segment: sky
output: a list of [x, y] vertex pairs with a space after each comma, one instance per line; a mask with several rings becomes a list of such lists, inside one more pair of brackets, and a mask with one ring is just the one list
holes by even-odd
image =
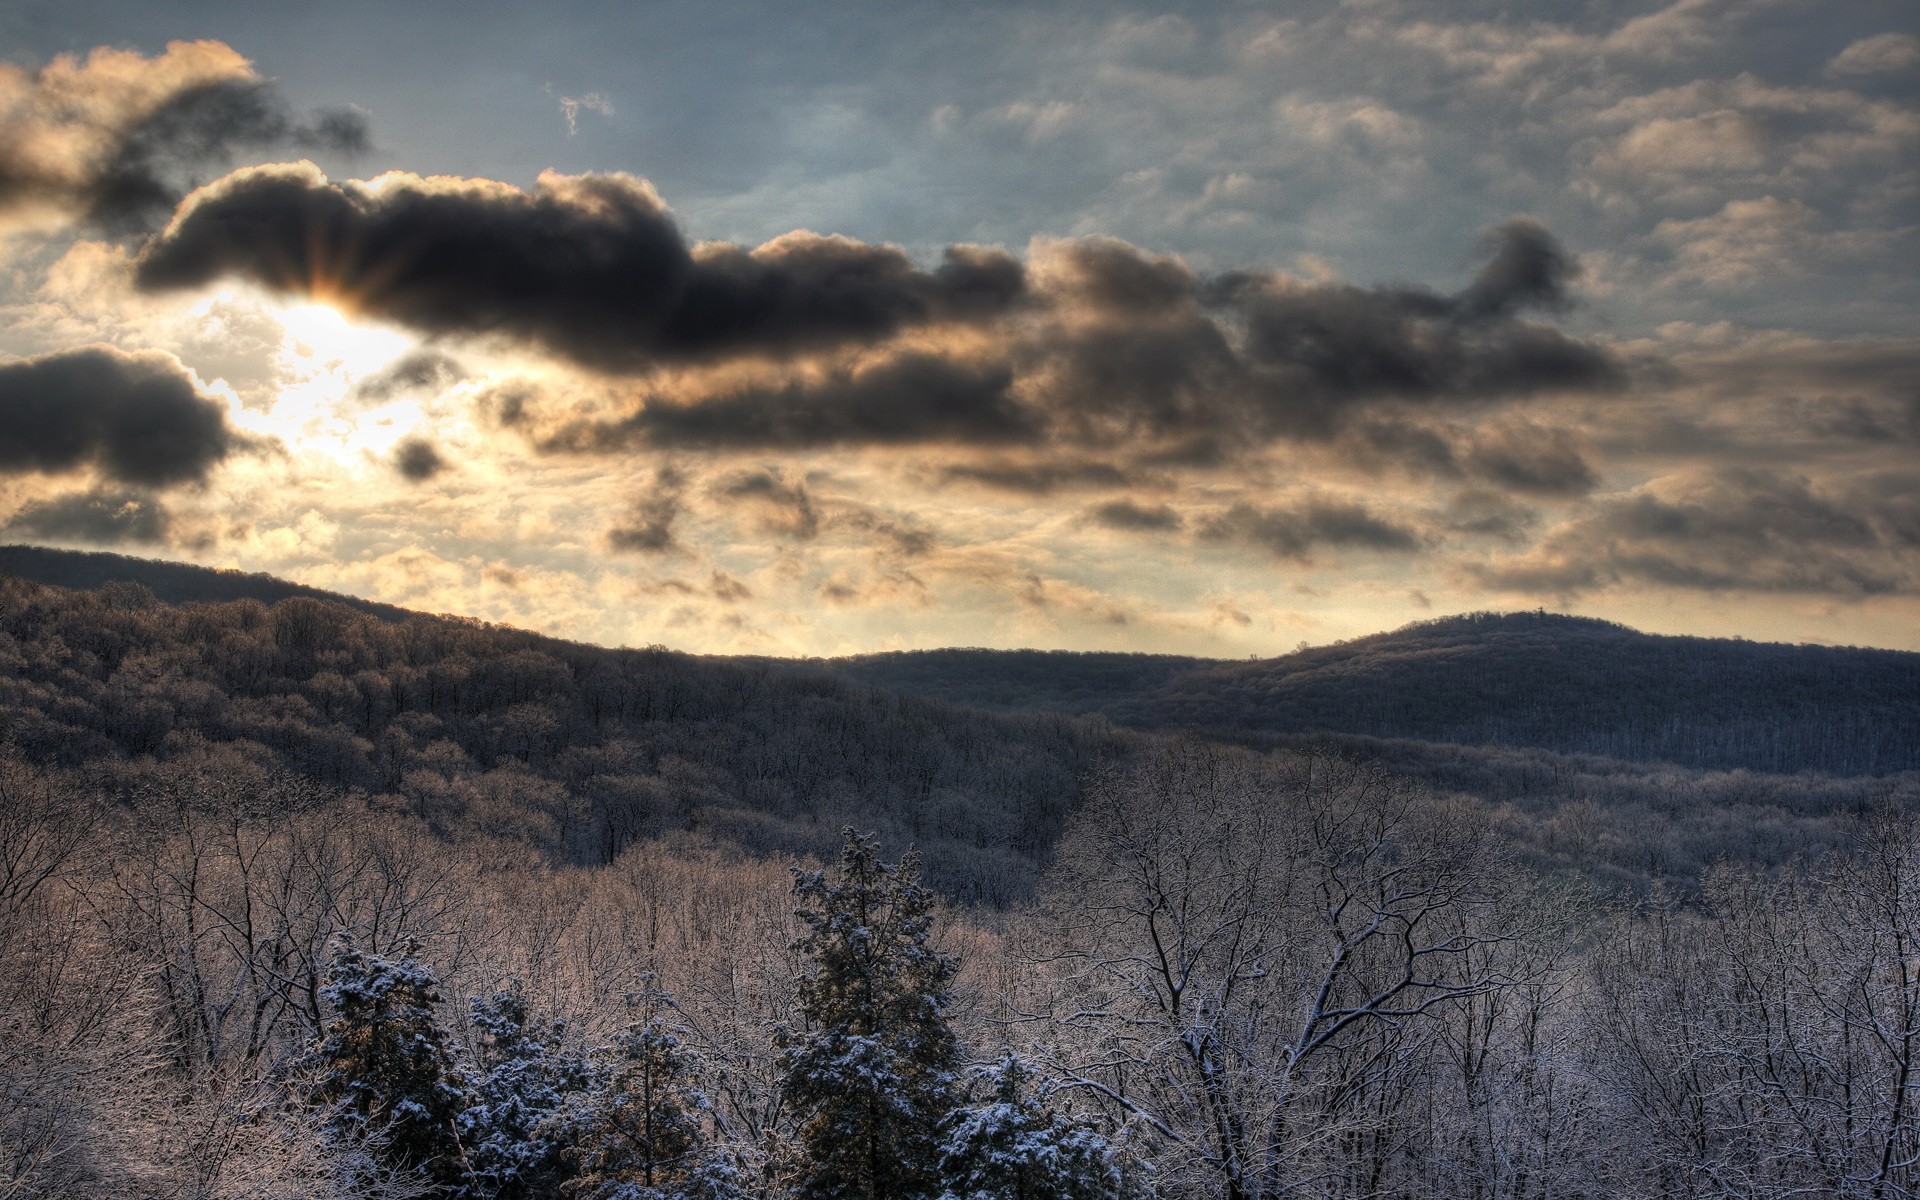
[[1679, 634], [1920, 648], [1920, 11], [1907, 0], [1758, 0], [1113, 4], [861, 3], [254, 5], [19, 1], [0, 11], [0, 540], [108, 550], [268, 573], [356, 595], [597, 642], [718, 653], [825, 655], [955, 645], [1265, 656], [1458, 612], [1548, 608]]

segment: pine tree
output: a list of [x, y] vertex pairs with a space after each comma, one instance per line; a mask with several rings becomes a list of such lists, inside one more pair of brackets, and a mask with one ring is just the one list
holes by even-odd
[[958, 1047], [948, 1019], [949, 987], [958, 963], [929, 945], [933, 896], [918, 881], [917, 857], [909, 853], [897, 867], [880, 862], [874, 838], [849, 830], [834, 879], [821, 872], [799, 873], [795, 888], [809, 932], [799, 945], [814, 965], [799, 991], [807, 1030], [783, 1037], [784, 1094], [800, 1117], [799, 1136], [807, 1161], [795, 1195], [801, 1200], [919, 1200], [937, 1195], [940, 1130], [953, 1108]]
[[409, 942], [398, 960], [362, 952], [344, 937], [335, 947], [322, 996], [335, 1011], [313, 1056], [318, 1075], [313, 1092], [317, 1102], [330, 1107], [329, 1126], [346, 1141], [379, 1147], [379, 1155], [387, 1164], [416, 1174], [448, 1191], [464, 1184], [467, 1167], [457, 1131], [457, 1117], [466, 1106], [464, 1083], [446, 1034], [435, 1018], [438, 982], [431, 969], [417, 961], [418, 943]]
[[955, 1113], [939, 1160], [947, 1188], [940, 1200], [1125, 1200], [1138, 1194], [1124, 1175], [1119, 1160], [1103, 1137], [1086, 1126], [1061, 1118], [1024, 1093], [1030, 1072], [1017, 1057], [1009, 1055], [986, 1074], [994, 1089], [990, 1102]]
[[555, 1194], [571, 1173], [565, 1153], [568, 1133], [564, 1117], [570, 1100], [589, 1088], [592, 1076], [584, 1058], [565, 1049], [563, 1022], [544, 1024], [530, 1017], [524, 993], [513, 985], [472, 1000], [470, 1020], [480, 1043], [479, 1074], [473, 1085], [471, 1102], [457, 1120], [471, 1169], [470, 1196], [487, 1200], [542, 1200]]
[[744, 1193], [735, 1168], [708, 1138], [705, 1118], [708, 1102], [688, 1081], [687, 1063], [676, 1038], [657, 1017], [662, 997], [650, 993], [643, 998], [643, 1014], [616, 1040], [617, 1063], [604, 1089], [594, 1095], [575, 1124], [580, 1175], [563, 1189], [569, 1200], [738, 1200]]

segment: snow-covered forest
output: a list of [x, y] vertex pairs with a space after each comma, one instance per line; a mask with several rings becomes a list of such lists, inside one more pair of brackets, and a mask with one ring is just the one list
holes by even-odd
[[127, 584], [78, 593], [13, 581], [3, 589], [0, 795], [0, 1197], [906, 1200], [1904, 1196], [1919, 1188], [1920, 858], [1912, 778], [1700, 772], [1425, 743], [1324, 740], [1270, 751], [1116, 729], [1098, 718], [986, 713], [746, 663], [594, 649], [443, 618], [382, 619], [307, 597], [170, 606]]
[[950, 907], [859, 835], [824, 869], [777, 855], [748, 857], [684, 835], [633, 844], [606, 866], [560, 866], [507, 839], [441, 839], [405, 811], [334, 796], [234, 760], [157, 775], [128, 799], [109, 799], [56, 772], [9, 764], [0, 812], [2, 1195], [90, 1197], [1207, 1197], [1898, 1196], [1913, 1192], [1920, 1147], [1911, 1083], [1920, 1044], [1920, 837], [1900, 819], [1850, 824], [1841, 848], [1784, 871], [1723, 868], [1689, 904], [1661, 894], [1611, 903], [1524, 870], [1474, 815], [1364, 765], [1185, 744], [1155, 747], [1101, 776], [1072, 820], [1035, 900], [1004, 911]]

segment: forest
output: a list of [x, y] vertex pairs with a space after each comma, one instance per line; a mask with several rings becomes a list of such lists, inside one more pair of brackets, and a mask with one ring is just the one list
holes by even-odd
[[[1646, 699], [1690, 692], [1739, 762], [1664, 760], [1630, 738], [1608, 753], [1420, 727], [1444, 685], [1561, 638], [1569, 660], [1645, 635], [1533, 617], [1462, 619], [1350, 645], [1330, 698], [1419, 676], [1423, 639], [1434, 675], [1377, 728], [1292, 728], [1277, 694], [1305, 665], [1101, 661], [1062, 671], [1024, 711], [900, 693], [840, 667], [601, 649], [450, 617], [375, 611], [232, 577], [160, 590], [116, 571], [81, 588], [0, 576], [0, 1198], [434, 1197], [449, 1200], [1270, 1200], [1274, 1198], [1897, 1197], [1920, 1191], [1920, 859], [1914, 656], [1709, 642], [1669, 656], [1670, 678], [1624, 652]], [[1539, 682], [1461, 691], [1451, 730], [1574, 730]], [[1092, 696], [1201, 697], [1212, 673], [1248, 681], [1221, 693], [1222, 724], [1128, 719]], [[1858, 738], [1833, 769], [1776, 767], [1847, 703]]]
[[1920, 710], [1920, 667], [1911, 652], [1649, 635], [1609, 622], [1542, 612], [1468, 613], [1254, 662], [1223, 662], [1142, 655], [948, 650], [883, 654], [819, 663], [836, 674], [895, 690], [990, 708], [1098, 712], [1125, 726], [1269, 745], [1275, 736], [1323, 733], [1546, 750], [1701, 768], [1873, 775], [1920, 769], [1920, 738], [1914, 738], [1914, 714]]

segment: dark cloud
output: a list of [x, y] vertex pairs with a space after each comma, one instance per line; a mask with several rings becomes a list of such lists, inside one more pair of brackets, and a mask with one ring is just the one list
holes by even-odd
[[732, 473], [716, 482], [710, 490], [716, 498], [729, 503], [749, 502], [760, 509], [764, 529], [797, 540], [810, 540], [818, 536], [821, 528], [821, 515], [804, 482], [788, 480], [783, 473], [767, 468]]
[[608, 534], [609, 545], [616, 551], [627, 552], [660, 553], [680, 548], [672, 527], [683, 510], [682, 497], [685, 487], [685, 479], [681, 472], [670, 464], [657, 469], [649, 487], [636, 500], [624, 523], [611, 529]]
[[1594, 488], [1598, 477], [1570, 435], [1562, 430], [1523, 425], [1489, 431], [1473, 439], [1463, 457], [1467, 474], [1517, 493], [1546, 496], [1582, 495]]
[[350, 154], [368, 148], [365, 118], [351, 110], [321, 110], [303, 119], [291, 109], [273, 82], [255, 75], [246, 60], [219, 42], [174, 43], [156, 59], [103, 48], [83, 61], [62, 57], [34, 72], [5, 68], [10, 102], [0, 114], [0, 217], [37, 211], [59, 221], [77, 220], [110, 234], [141, 233], [159, 226], [204, 170], [227, 167], [240, 156], [275, 147]]
[[648, 400], [638, 411], [621, 420], [574, 423], [545, 440], [549, 449], [604, 450], [640, 446], [716, 449], [793, 449], [842, 444], [898, 444], [949, 442], [978, 445], [1026, 442], [1038, 437], [1040, 417], [1012, 398], [1013, 373], [1000, 364], [981, 365], [918, 352], [828, 372], [823, 379], [798, 379], [778, 386], [749, 386], [682, 403], [666, 397]]
[[80, 196], [88, 223], [113, 234], [146, 232], [162, 223], [194, 183], [194, 171], [229, 164], [238, 155], [284, 145], [319, 152], [356, 153], [368, 149], [368, 130], [363, 116], [351, 110], [324, 110], [306, 121], [298, 120], [272, 83], [254, 78], [208, 83], [176, 94], [156, 111], [125, 132], [117, 147]]
[[1920, 518], [1920, 503], [1920, 478], [1909, 474], [1879, 475], [1848, 491], [1818, 486], [1801, 478], [1738, 468], [1667, 482], [1660, 486], [1606, 499], [1553, 530], [1527, 553], [1468, 568], [1470, 579], [1495, 590], [1569, 595], [1621, 583], [1710, 591], [1733, 590], [1861, 595], [1913, 590], [1920, 581]]
[[1575, 496], [1587, 493], [1599, 479], [1574, 436], [1562, 429], [1519, 420], [1464, 429], [1400, 413], [1387, 412], [1355, 421], [1342, 431], [1337, 447], [1343, 459], [1369, 470], [1399, 469], [1417, 477], [1476, 480], [1511, 492], [1539, 496]]
[[[390, 175], [370, 183], [330, 183], [308, 163], [243, 169], [193, 196], [137, 263], [141, 286], [160, 291], [239, 276], [280, 292], [319, 296], [430, 335], [504, 336], [599, 370], [637, 377], [625, 415], [561, 418], [538, 435], [548, 448], [600, 452], [634, 448], [762, 449], [942, 443], [1115, 451], [1140, 463], [1210, 465], [1273, 439], [1332, 437], [1366, 404], [1477, 403], [1558, 390], [1605, 390], [1622, 382], [1611, 355], [1524, 315], [1568, 307], [1576, 263], [1535, 220], [1516, 217], [1485, 235], [1486, 265], [1453, 296], [1411, 286], [1369, 287], [1242, 271], [1205, 279], [1182, 261], [1104, 238], [1037, 243], [1030, 268], [1000, 250], [951, 246], [938, 267], [922, 270], [900, 249], [798, 232], [749, 249], [723, 243], [689, 247], [665, 205], [646, 182], [621, 175], [544, 176], [532, 193], [489, 181]], [[1560, 488], [1574, 464], [1492, 456], [1481, 467], [1522, 487]], [[1009, 484], [1039, 490], [1043, 479], [1002, 472]], [[507, 424], [525, 416], [522, 404], [500, 410]], [[752, 369], [698, 372], [707, 363]]]
[[1440, 523], [1450, 531], [1472, 536], [1489, 537], [1508, 542], [1521, 542], [1539, 520], [1538, 511], [1518, 503], [1504, 493], [1482, 488], [1468, 488], [1452, 497], [1439, 514]]
[[477, 408], [504, 428], [521, 428], [527, 423], [529, 415], [541, 398], [541, 389], [532, 382], [522, 379], [511, 379], [487, 388], [477, 397]]
[[30, 502], [13, 515], [3, 527], [7, 533], [57, 541], [75, 541], [97, 545], [159, 545], [167, 543], [171, 521], [166, 509], [151, 495], [113, 490], [97, 490]]
[[467, 377], [466, 369], [456, 360], [438, 351], [424, 349], [411, 352], [357, 382], [353, 390], [355, 397], [372, 402], [383, 402], [395, 396], [413, 392], [439, 391]]
[[1264, 508], [1241, 503], [1203, 520], [1199, 533], [1204, 540], [1232, 542], [1262, 548], [1280, 558], [1301, 562], [1310, 562], [1314, 550], [1323, 546], [1389, 552], [1411, 552], [1424, 544], [1418, 532], [1378, 515], [1361, 505], [1316, 498], [1295, 506]]
[[923, 271], [900, 249], [796, 231], [751, 250], [729, 245], [689, 246], [667, 208], [646, 182], [621, 175], [544, 176], [531, 194], [499, 183], [388, 175], [372, 184], [332, 184], [308, 163], [246, 168], [195, 194], [140, 258], [137, 280], [150, 290], [198, 287], [227, 276], [247, 279], [280, 293], [319, 296], [430, 335], [504, 335], [590, 367], [626, 372], [668, 360], [795, 352], [844, 344], [870, 344], [914, 325], [995, 317], [1020, 300], [1025, 288], [1023, 266], [1004, 252], [968, 245], [949, 248], [940, 267]]
[[450, 465], [432, 442], [422, 438], [411, 437], [401, 441], [396, 447], [393, 458], [395, 469], [406, 479], [412, 482], [422, 482], [432, 479], [447, 469]]
[[[1512, 259], [1453, 298], [1415, 289], [1303, 283], [1284, 277], [1241, 275], [1203, 282], [1182, 264], [1106, 240], [1045, 244], [1038, 253], [1029, 311], [973, 351], [903, 350], [793, 371], [779, 381], [716, 386], [681, 382], [646, 391], [628, 416], [566, 422], [543, 438], [551, 449], [603, 451], [632, 447], [772, 449], [848, 444], [943, 443], [1115, 454], [1137, 465], [1212, 466], [1277, 439], [1323, 438], [1368, 421], [1376, 453], [1425, 457], [1431, 473], [1479, 476], [1521, 490], [1570, 493], [1591, 485], [1591, 472], [1569, 440], [1548, 432], [1462, 450], [1400, 418], [1362, 415], [1446, 403], [1456, 407], [1554, 389], [1608, 390], [1621, 385], [1620, 371], [1607, 352], [1513, 315], [1518, 308], [1562, 302], [1565, 269], [1523, 265], [1558, 253], [1530, 221], [1502, 228], [1495, 260]], [[1066, 457], [1046, 463], [963, 463], [945, 468], [947, 476], [1040, 494], [1068, 484], [1109, 485], [1126, 482], [1122, 466]]]
[[1357, 465], [1374, 470], [1399, 468], [1417, 476], [1457, 478], [1465, 474], [1452, 440], [1426, 422], [1406, 419], [1397, 415], [1385, 415], [1354, 421], [1343, 431], [1339, 447], [1345, 458]]
[[1184, 523], [1182, 517], [1168, 505], [1144, 506], [1129, 500], [1121, 499], [1100, 505], [1090, 511], [1089, 516], [1097, 523], [1113, 529], [1132, 531], [1167, 531], [1180, 529]]
[[1579, 276], [1578, 262], [1565, 252], [1543, 225], [1530, 217], [1516, 216], [1483, 234], [1482, 244], [1490, 256], [1470, 285], [1455, 298], [1460, 314], [1469, 319], [1487, 319], [1507, 316], [1526, 309], [1562, 310], [1570, 305], [1568, 285]]
[[1046, 495], [1066, 488], [1105, 488], [1125, 486], [1131, 482], [1131, 475], [1111, 463], [1093, 461], [1042, 461], [1030, 463], [995, 462], [952, 464], [941, 468], [940, 477], [945, 480], [970, 482], [1001, 490], [1033, 495]]
[[747, 585], [735, 577], [723, 571], [716, 569], [711, 574], [709, 582], [709, 590], [712, 596], [723, 603], [734, 604], [753, 598], [753, 593]]
[[883, 552], [899, 558], [917, 558], [930, 554], [939, 542], [935, 531], [921, 525], [875, 509], [842, 501], [836, 504], [828, 520], [834, 528], [866, 534], [875, 539]]
[[1478, 402], [1562, 390], [1605, 391], [1624, 385], [1622, 370], [1606, 350], [1517, 315], [1528, 309], [1557, 309], [1571, 302], [1565, 287], [1573, 272], [1568, 258], [1536, 223], [1519, 218], [1489, 232], [1492, 259], [1467, 289], [1450, 296], [1412, 287], [1363, 288], [1343, 283], [1302, 284], [1282, 276], [1225, 276], [1211, 287], [1215, 299], [1245, 331], [1244, 369], [1258, 414], [1273, 430], [1313, 436], [1336, 430], [1346, 409], [1373, 400]]
[[200, 481], [239, 444], [222, 402], [200, 390], [187, 370], [171, 355], [153, 351], [130, 353], [106, 346], [93, 346], [0, 364], [0, 473], [63, 473], [91, 466], [115, 481], [147, 488]]

